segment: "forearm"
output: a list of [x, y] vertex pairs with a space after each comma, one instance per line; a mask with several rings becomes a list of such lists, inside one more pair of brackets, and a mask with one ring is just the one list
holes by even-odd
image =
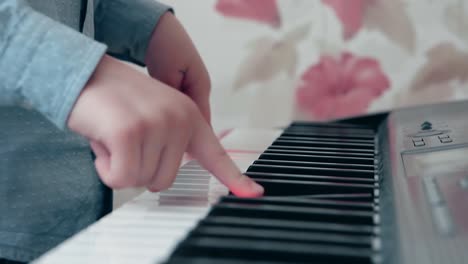
[[64, 26], [33, 10], [23, 0], [1, 0], [0, 9], [0, 105], [9, 105], [27, 104], [32, 106], [61, 128], [65, 127], [66, 120], [77, 97], [94, 70], [98, 62], [106, 51], [106, 47]]
[[128, 60], [143, 65], [144, 59], [151, 36], [162, 15], [171, 10], [168, 6], [164, 5], [153, 0], [96, 0], [95, 15], [95, 24], [96, 40], [105, 43], [109, 48], [109, 53], [121, 59]]

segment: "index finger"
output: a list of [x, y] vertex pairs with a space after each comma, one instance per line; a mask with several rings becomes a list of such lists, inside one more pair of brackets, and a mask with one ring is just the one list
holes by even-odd
[[224, 149], [213, 132], [210, 126], [200, 117], [200, 121], [196, 124], [196, 128], [189, 144], [189, 151], [199, 162], [203, 167], [209, 171], [225, 185], [237, 196], [244, 197], [257, 197], [262, 195], [264, 191], [263, 187], [245, 175], [243, 175]]

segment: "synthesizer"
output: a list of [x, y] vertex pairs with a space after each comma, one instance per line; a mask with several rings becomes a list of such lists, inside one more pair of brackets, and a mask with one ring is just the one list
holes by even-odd
[[174, 185], [169, 189], [158, 194], [145, 193], [40, 258], [36, 263], [261, 263], [468, 263], [468, 118], [468, 102], [453, 102], [442, 104], [420, 106], [330, 122], [295, 122], [285, 128], [268, 130], [236, 130], [223, 140], [223, 145], [239, 167], [265, 188], [265, 196], [258, 198], [238, 198], [229, 194], [228, 190], [193, 160], [181, 167]]

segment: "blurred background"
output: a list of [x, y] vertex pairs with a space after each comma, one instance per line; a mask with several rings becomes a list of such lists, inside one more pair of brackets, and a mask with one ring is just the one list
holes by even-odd
[[468, 75], [468, 2], [461, 0], [390, 0], [200, 0], [196, 1], [178, 0], [162, 0], [175, 8], [176, 14], [192, 37], [207, 66], [212, 78], [212, 94], [213, 122], [216, 129], [235, 127], [267, 127], [283, 125], [294, 119], [324, 120], [385, 110], [409, 105], [467, 98], [468, 88], [465, 82]]
[[[282, 126], [295, 119], [318, 120], [328, 120], [419, 104], [465, 99], [468, 97], [468, 3], [464, 0], [251, 0], [161, 0], [175, 9], [176, 15], [188, 31], [206, 64], [212, 78], [212, 93], [211, 100], [214, 130], [221, 134], [233, 127], [264, 128]], [[117, 205], [128, 196], [116, 196]]]

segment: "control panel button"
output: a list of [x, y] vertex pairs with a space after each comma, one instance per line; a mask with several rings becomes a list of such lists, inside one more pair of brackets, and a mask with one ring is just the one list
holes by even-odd
[[425, 142], [423, 138], [418, 138], [420, 139], [413, 139], [413, 143], [415, 147], [418, 147], [425, 146]]
[[443, 135], [439, 135], [438, 137], [441, 143], [450, 143], [454, 141], [451, 139], [449, 134], [445, 134]]
[[449, 143], [453, 142], [453, 140], [449, 138], [447, 139], [443, 139], [442, 138], [441, 143]]

